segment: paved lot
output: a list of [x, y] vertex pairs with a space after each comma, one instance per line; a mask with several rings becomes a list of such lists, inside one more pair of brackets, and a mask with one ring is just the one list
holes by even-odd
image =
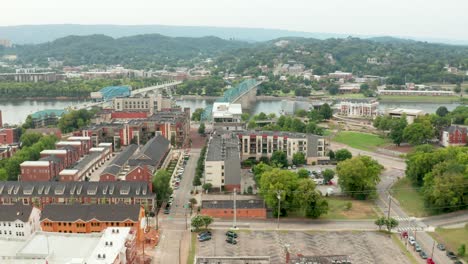
[[92, 173], [90, 177], [90, 181], [99, 181], [100, 179], [100, 175], [103, 171], [116, 157], [120, 152], [116, 153], [113, 153], [113, 154], [110, 159], [105, 161], [105, 163], [99, 167], [99, 168]]
[[285, 259], [285, 249], [288, 247], [292, 257], [298, 254], [306, 256], [341, 255], [348, 255], [352, 263], [393, 263], [397, 263], [401, 264], [410, 263], [404, 254], [390, 237], [376, 232], [307, 232], [291, 231], [287, 232], [265, 231], [238, 231], [238, 245], [232, 245], [225, 242], [225, 231], [219, 230], [213, 230], [213, 240], [202, 242], [197, 242], [197, 256], [240, 256], [267, 255], [271, 257], [271, 263], [284, 263]]

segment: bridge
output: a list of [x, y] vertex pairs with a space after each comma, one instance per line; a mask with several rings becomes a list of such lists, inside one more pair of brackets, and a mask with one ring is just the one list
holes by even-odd
[[[132, 97], [140, 94], [145, 96], [150, 94], [154, 94], [159, 92], [164, 89], [170, 97], [172, 94], [172, 89], [183, 82], [181, 81], [172, 81], [168, 82], [158, 83], [156, 85], [148, 87], [138, 89], [130, 91]], [[90, 101], [68, 106], [65, 110], [72, 110], [89, 109], [93, 107], [97, 107], [110, 106], [112, 105], [112, 100], [108, 100], [106, 101], [102, 101], [96, 102]]]
[[[221, 102], [236, 103], [241, 104], [243, 110], [249, 110], [252, 106], [256, 99], [257, 92], [257, 88], [262, 82], [254, 79], [247, 79], [240, 83], [236, 86], [229, 89], [224, 92], [222, 97], [218, 98], [215, 102]], [[206, 107], [201, 117], [202, 121], [207, 121], [211, 120], [213, 105], [211, 104]]]

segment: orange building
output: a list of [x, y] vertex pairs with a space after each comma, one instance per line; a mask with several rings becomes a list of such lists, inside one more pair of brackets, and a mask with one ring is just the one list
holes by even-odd
[[[259, 219], [267, 219], [267, 209], [265, 204], [263, 200], [255, 199], [248, 199], [243, 198], [236, 200], [236, 218]], [[234, 214], [234, 200], [232, 199], [229, 200], [223, 199], [221, 200], [203, 200], [201, 207], [201, 214], [211, 216], [215, 218], [233, 218]]]
[[109, 227], [133, 227], [137, 232], [139, 237], [141, 222], [144, 216], [144, 208], [139, 205], [115, 204], [50, 204], [44, 206], [42, 213], [40, 222], [42, 230], [46, 232], [77, 233], [87, 233], [100, 232]]

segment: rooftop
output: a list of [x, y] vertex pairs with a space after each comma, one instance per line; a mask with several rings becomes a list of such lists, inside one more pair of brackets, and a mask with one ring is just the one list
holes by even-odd
[[12, 222], [18, 220], [22, 221], [23, 222], [27, 222], [32, 211], [33, 207], [29, 205], [24, 205], [20, 203], [16, 203], [18, 204], [10, 205], [0, 205], [0, 222]]
[[71, 141], [84, 140], [91, 140], [91, 138], [90, 137], [80, 136], [71, 136], [73, 137], [69, 137], [67, 140]]
[[234, 104], [223, 102], [217, 102], [213, 103], [213, 117], [216, 118], [231, 117], [234, 115], [241, 115], [242, 113], [242, 109], [241, 104]]
[[215, 134], [209, 141], [207, 153], [206, 157], [206, 161], [219, 161], [228, 160], [234, 156], [239, 156], [239, 139], [236, 137], [229, 137], [227, 134], [223, 135]]
[[101, 157], [101, 153], [97, 152], [90, 152], [90, 154], [85, 156], [85, 157], [76, 163], [73, 167], [73, 169], [80, 170], [86, 169], [87, 168], [91, 165], [95, 163], [97, 159]]
[[[234, 203], [233, 199], [229, 200], [206, 200], [202, 201], [202, 208], [218, 209], [233, 208], [234, 208]], [[257, 199], [254, 199], [250, 200], [236, 200], [236, 208], [239, 209], [247, 209], [262, 208], [266, 208], [266, 206], [263, 200]]]
[[421, 115], [425, 113], [423, 110], [417, 109], [409, 109], [399, 108], [396, 108], [388, 110], [388, 113], [393, 114], [408, 114], [417, 115]]
[[41, 221], [47, 219], [54, 222], [74, 222], [79, 220], [88, 221], [94, 219], [105, 222], [122, 222], [126, 220], [130, 220], [136, 222], [139, 220], [141, 205], [113, 204], [49, 204], [44, 206], [41, 216]]
[[56, 149], [54, 150], [44, 150], [39, 153], [42, 154], [53, 155], [56, 154], [65, 154], [68, 152], [64, 149]]
[[49, 161], [24, 161], [24, 162], [19, 165], [23, 166], [49, 166]]
[[30, 116], [34, 119], [38, 119], [48, 117], [50, 116], [55, 117], [59, 117], [66, 113], [66, 111], [62, 109], [45, 109], [47, 110], [42, 110], [34, 113]]
[[61, 176], [66, 175], [74, 175], [78, 173], [79, 171], [80, 170], [72, 169], [65, 169], [61, 171], [60, 171], [59, 175]]
[[68, 145], [81, 146], [81, 142], [75, 141], [60, 141], [55, 144], [57, 145]]

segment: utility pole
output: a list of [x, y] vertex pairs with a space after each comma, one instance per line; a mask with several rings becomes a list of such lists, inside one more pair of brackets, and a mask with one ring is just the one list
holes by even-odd
[[233, 207], [234, 213], [233, 224], [233, 228], [236, 229], [237, 227], [236, 220], [237, 222], [237, 217], [236, 202], [236, 188], [234, 188], [234, 196]]
[[431, 259], [433, 259], [433, 256], [435, 244], [435, 240], [433, 240], [433, 244], [431, 254]]
[[390, 218], [391, 203], [392, 202], [391, 195], [389, 195], [389, 203], [387, 216], [387, 220], [391, 219]]
[[282, 191], [280, 190], [277, 191], [278, 205], [278, 210], [277, 215], [278, 213], [277, 222], [277, 229], [279, 229], [280, 214], [281, 210], [280, 212], [281, 206], [280, 208], [281, 202], [281, 195]]

